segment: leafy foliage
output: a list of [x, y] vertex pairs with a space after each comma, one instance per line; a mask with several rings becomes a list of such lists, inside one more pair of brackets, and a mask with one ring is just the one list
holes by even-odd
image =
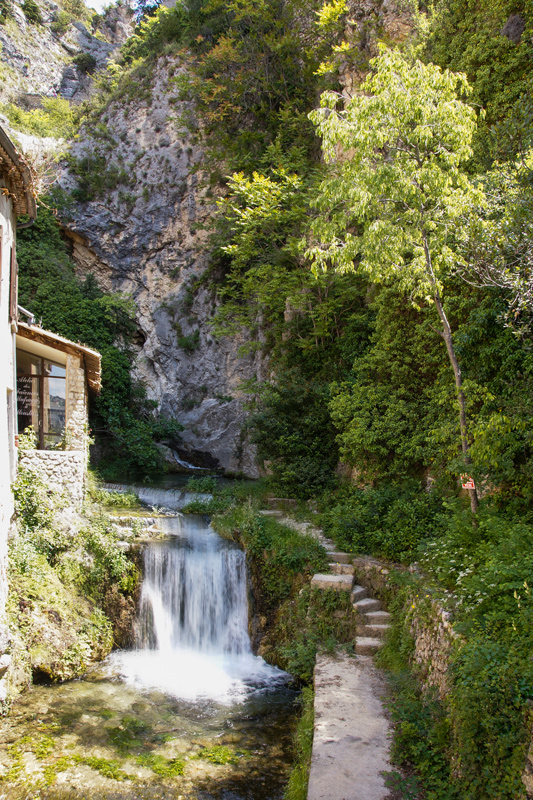
[[302, 709], [295, 737], [295, 743], [296, 759], [291, 772], [284, 796], [284, 800], [306, 800], [314, 730], [314, 694], [311, 687], [304, 687], [300, 699]]
[[[452, 502], [438, 523], [443, 535], [425, 544], [422, 566], [426, 578], [402, 578], [396, 601], [393, 632], [379, 658], [392, 672], [392, 713], [396, 724], [393, 754], [396, 763], [414, 765], [428, 797], [450, 800], [486, 798], [514, 799], [525, 795], [521, 779], [526, 748], [529, 744], [529, 706], [533, 692], [533, 670], [531, 666], [531, 615], [533, 607], [530, 590], [532, 526], [530, 520], [509, 511], [498, 511], [493, 504], [479, 510], [479, 526], [473, 528], [464, 507]], [[454, 627], [460, 635], [451, 654], [448, 695], [440, 699], [430, 693], [421, 691], [421, 686], [408, 671], [412, 642], [409, 633], [414, 615], [430, 628], [442, 602], [453, 613]]]
[[39, 7], [35, 0], [24, 0], [21, 6], [21, 8], [28, 21], [33, 24], [42, 24], [43, 22], [42, 15]]
[[41, 102], [43, 107], [27, 111], [12, 103], [1, 106], [1, 110], [7, 117], [12, 125], [18, 130], [37, 136], [69, 139], [73, 137], [77, 129], [76, 113], [70, 105], [69, 101], [60, 97], [45, 98]]
[[357, 489], [348, 486], [333, 493], [323, 495], [320, 500], [321, 514], [320, 519], [326, 533], [333, 538], [340, 549], [359, 554], [371, 554], [388, 559], [408, 563], [416, 557], [421, 542], [435, 537], [441, 531], [437, 516], [442, 509], [442, 499], [437, 491], [428, 492], [415, 484], [392, 485], [387, 483], [378, 488]]
[[260, 406], [251, 417], [249, 423], [252, 428], [252, 441], [258, 446], [258, 458], [271, 474], [270, 484], [273, 491], [282, 496], [301, 498], [310, 498], [334, 483], [334, 472], [338, 459], [338, 451], [332, 444], [335, 432], [327, 407], [328, 395], [327, 388], [322, 385], [303, 382], [299, 373], [282, 375], [278, 373], [276, 385], [263, 385], [260, 396]]
[[55, 681], [69, 679], [83, 674], [92, 662], [108, 654], [113, 644], [115, 620], [109, 598], [120, 596], [122, 609], [133, 604], [131, 597], [139, 577], [136, 568], [117, 545], [119, 536], [115, 527], [102, 517], [87, 516], [73, 521], [71, 514], [67, 523], [61, 513], [69, 502], [51, 490], [33, 471], [19, 465], [17, 478], [13, 486], [18, 529], [9, 544], [9, 570], [10, 592], [8, 607], [10, 626], [17, 631], [20, 667], [29, 670], [36, 669]]
[[73, 57], [73, 62], [81, 72], [87, 74], [91, 74], [95, 70], [97, 63], [96, 59], [92, 54], [84, 52], [80, 52]]
[[[528, 3], [523, 0], [516, 2], [482, 0], [476, 4], [463, 0], [435, 3], [435, 13], [431, 19], [429, 37], [426, 46], [426, 58], [444, 67], [465, 73], [473, 88], [472, 102], [486, 110], [487, 116], [477, 137], [477, 154], [480, 165], [486, 166], [503, 142], [499, 135], [504, 130], [497, 124], [515, 115], [518, 121], [525, 98], [531, 95], [531, 72], [529, 67], [531, 28], [531, 17]], [[514, 135], [517, 140], [512, 149], [516, 152], [520, 145], [518, 140], [521, 126], [514, 124]]]
[[0, 24], [5, 24], [7, 20], [13, 16], [13, 8], [11, 0], [0, 0]]

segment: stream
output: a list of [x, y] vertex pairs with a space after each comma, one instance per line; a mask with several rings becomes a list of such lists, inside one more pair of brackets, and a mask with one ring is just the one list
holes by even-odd
[[[135, 647], [128, 651], [115, 651], [82, 679], [55, 686], [34, 686], [19, 698], [2, 726], [0, 741], [0, 798], [51, 798], [167, 799], [275, 800], [282, 797], [292, 758], [291, 741], [295, 720], [295, 692], [288, 685], [291, 677], [252, 654], [248, 632], [248, 604], [245, 554], [234, 544], [219, 537], [203, 517], [175, 514], [157, 519], [164, 537], [143, 545], [143, 580], [135, 631]], [[159, 505], [175, 509], [181, 489], [157, 489]]]

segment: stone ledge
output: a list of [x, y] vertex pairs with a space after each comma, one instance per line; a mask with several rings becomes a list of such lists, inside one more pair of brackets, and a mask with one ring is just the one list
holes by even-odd
[[350, 575], [315, 574], [311, 581], [311, 587], [322, 589], [326, 589], [330, 588], [341, 591], [351, 591], [353, 583], [353, 576]]
[[389, 795], [382, 773], [389, 770], [389, 724], [385, 715], [381, 698], [384, 693], [384, 684], [378, 670], [374, 667], [370, 658], [341, 655], [337, 658], [323, 654], [318, 655], [314, 674], [315, 696], [315, 719], [311, 766], [307, 800], [385, 800]]

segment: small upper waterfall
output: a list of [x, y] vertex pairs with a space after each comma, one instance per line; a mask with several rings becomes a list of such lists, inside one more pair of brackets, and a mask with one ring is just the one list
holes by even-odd
[[188, 504], [195, 500], [207, 500], [211, 499], [212, 495], [203, 493], [193, 493], [188, 491], [186, 487], [178, 487], [170, 489], [166, 488], [141, 486], [113, 483], [105, 483], [102, 487], [108, 490], [118, 492], [132, 492], [137, 495], [140, 501], [146, 505], [153, 507], [173, 510], [173, 511], [182, 509]]
[[287, 675], [252, 654], [248, 632], [248, 612], [246, 566], [245, 555], [235, 544], [220, 538], [203, 518], [186, 515], [161, 518], [158, 523], [167, 538], [149, 543], [144, 549], [144, 572], [138, 619], [135, 632], [136, 650], [113, 654], [109, 660], [110, 667], [127, 681], [146, 688], [154, 688], [186, 700], [209, 699], [224, 703], [240, 701], [253, 692], [287, 680]]

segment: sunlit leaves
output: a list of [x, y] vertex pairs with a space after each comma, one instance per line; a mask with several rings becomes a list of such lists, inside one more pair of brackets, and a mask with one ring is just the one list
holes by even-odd
[[[403, 289], [414, 297], [430, 297], [458, 258], [451, 248], [451, 235], [458, 220], [475, 204], [482, 204], [483, 196], [459, 166], [472, 156], [471, 140], [476, 127], [476, 112], [457, 97], [457, 93], [468, 94], [466, 78], [417, 61], [412, 62], [396, 52], [382, 47], [378, 58], [372, 62], [373, 71], [361, 89], [365, 93], [355, 96], [346, 107], [339, 110], [339, 96], [331, 92], [322, 95], [320, 108], [310, 115], [322, 137], [324, 154], [331, 167], [323, 183], [316, 203], [319, 213], [313, 228], [314, 237], [308, 252], [317, 270], [333, 265], [342, 271], [359, 268], [377, 282], [396, 277]], [[429, 245], [433, 274], [429, 271], [425, 242]]]

